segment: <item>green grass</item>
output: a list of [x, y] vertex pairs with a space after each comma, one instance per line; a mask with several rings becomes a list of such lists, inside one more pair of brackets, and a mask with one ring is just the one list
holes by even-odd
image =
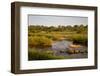
[[51, 46], [52, 40], [44, 36], [41, 37], [37, 36], [32, 36], [28, 37], [28, 43], [29, 47], [47, 47]]
[[63, 31], [65, 32], [54, 32], [46, 33], [46, 32], [44, 33], [40, 32], [36, 33], [29, 33], [28, 39], [29, 45], [29, 46], [33, 47], [31, 46], [39, 46], [44, 47], [51, 46], [53, 40], [54, 41], [58, 41], [64, 39], [72, 41], [77, 44], [79, 44], [87, 46], [87, 42], [88, 38], [87, 40], [87, 34], [78, 34], [74, 32], [67, 32]]
[[53, 55], [53, 52], [51, 51], [43, 51], [41, 52], [37, 50], [32, 48], [33, 49], [29, 49], [28, 54], [29, 61], [30, 60], [46, 60], [50, 59], [48, 60], [57, 59], [65, 59], [65, 57], [63, 56], [57, 56]]

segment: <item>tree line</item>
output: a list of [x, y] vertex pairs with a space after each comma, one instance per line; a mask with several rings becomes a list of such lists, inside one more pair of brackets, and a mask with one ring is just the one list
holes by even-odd
[[76, 31], [78, 33], [84, 33], [85, 32], [86, 34], [88, 27], [88, 25], [84, 25], [83, 24], [79, 25], [73, 25], [75, 26], [67, 25], [68, 26], [60, 25], [56, 26], [58, 27], [54, 26], [50, 26], [38, 25], [29, 25], [28, 30], [29, 28], [29, 32], [34, 32], [32, 33], [37, 32], [46, 31], [46, 32], [59, 31], [61, 32], [66, 31], [71, 32]]

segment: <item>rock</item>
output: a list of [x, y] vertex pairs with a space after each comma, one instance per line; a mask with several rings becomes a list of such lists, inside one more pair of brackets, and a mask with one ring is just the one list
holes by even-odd
[[76, 45], [72, 44], [68, 47], [75, 48], [80, 48], [82, 46], [80, 45]]
[[80, 53], [80, 51], [79, 50], [75, 50], [75, 53]]
[[74, 50], [68, 50], [67, 53], [70, 54], [74, 54]]

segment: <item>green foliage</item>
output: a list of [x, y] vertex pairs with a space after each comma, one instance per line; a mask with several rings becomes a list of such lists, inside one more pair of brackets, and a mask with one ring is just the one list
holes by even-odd
[[59, 25], [58, 27], [50, 26], [51, 27], [40, 25], [31, 25], [28, 27], [29, 31], [30, 32], [37, 33], [43, 31], [50, 32], [48, 33], [53, 32], [57, 31], [55, 32], [59, 31], [61, 32], [65, 31], [69, 32], [72, 31], [70, 32], [74, 31], [75, 33], [75, 31], [79, 33], [81, 33], [85, 31], [86, 33], [87, 29], [87, 24], [86, 26], [82, 25], [73, 25], [75, 26], [67, 25], [69, 26], [65, 25], [67, 26]]
[[87, 42], [88, 44], [87, 40], [87, 36], [79, 35], [81, 36], [74, 36], [72, 40], [73, 42], [73, 43], [85, 45], [87, 46]]
[[72, 41], [73, 41], [74, 44], [79, 44], [87, 46], [88, 40], [88, 38], [86, 34], [73, 34], [75, 35], [71, 35], [66, 39]]
[[41, 52], [34, 49], [29, 49], [28, 56], [29, 60], [46, 60], [50, 59], [48, 60], [55, 59], [64, 59], [64, 57], [62, 56], [56, 56], [51, 54], [54, 52], [48, 51], [43, 51]]
[[[32, 44], [36, 44], [41, 46], [42, 43], [43, 45], [46, 44], [48, 47], [48, 43], [50, 47], [50, 42], [52, 41], [66, 39], [71, 40], [77, 43], [80, 42], [78, 43], [83, 43], [85, 41], [85, 44], [87, 42], [86, 39], [88, 39], [84, 36], [87, 35], [87, 28], [88, 28], [86, 24], [86, 26], [82, 25], [76, 25], [72, 26], [70, 25], [66, 26], [60, 25], [58, 27], [50, 26], [51, 27], [40, 25], [32, 25], [31, 27], [31, 24], [28, 28], [29, 43], [29, 45]], [[45, 42], [47, 41], [47, 45]], [[33, 42], [36, 41], [36, 43]], [[40, 42], [40, 44], [37, 43]], [[44, 43], [43, 41], [44, 39]], [[78, 36], [79, 35], [81, 36]], [[30, 38], [31, 37], [33, 38]], [[83, 42], [82, 41], [83, 39]]]
[[47, 38], [43, 36], [42, 37], [36, 36], [31, 36], [29, 37], [28, 38], [28, 43], [29, 47], [47, 47], [51, 46], [52, 40]]
[[48, 51], [44, 51], [48, 54], [52, 54], [53, 56], [54, 52], [51, 50], [46, 50]]

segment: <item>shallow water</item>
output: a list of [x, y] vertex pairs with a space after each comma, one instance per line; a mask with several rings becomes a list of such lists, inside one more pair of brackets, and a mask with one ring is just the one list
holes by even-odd
[[62, 40], [63, 41], [58, 41], [52, 44], [52, 50], [57, 50], [57, 51], [61, 50], [65, 50], [70, 46], [68, 45], [74, 44], [70, 41]]
[[[62, 56], [74, 58], [87, 58], [87, 53], [82, 54], [84, 53], [73, 54], [69, 54], [66, 52], [60, 52], [63, 51], [67, 51], [69, 49], [67, 48], [71, 48], [69, 46], [74, 43], [71, 41], [61, 40], [63, 41], [57, 41], [53, 43], [52, 42], [52, 47], [44, 48], [34, 48], [39, 51], [44, 51], [49, 50], [54, 51], [54, 55], [58, 56]], [[79, 48], [74, 49], [77, 50], [79, 50], [85, 52], [83, 51], [87, 50], [87, 47], [83, 46]]]

